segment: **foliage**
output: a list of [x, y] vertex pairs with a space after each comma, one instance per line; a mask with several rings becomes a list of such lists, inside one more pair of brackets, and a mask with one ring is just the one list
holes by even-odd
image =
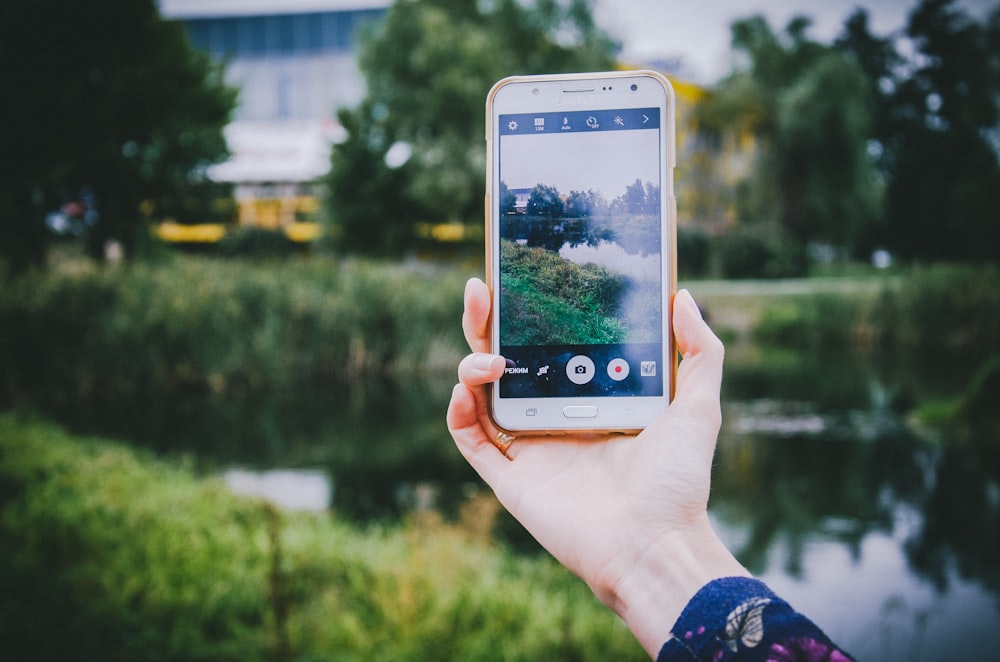
[[299, 250], [298, 246], [288, 238], [284, 231], [253, 227], [242, 227], [229, 234], [220, 241], [218, 247], [220, 254], [231, 256], [275, 257], [288, 256]]
[[768, 346], [827, 352], [845, 350], [862, 354], [874, 366], [888, 374], [905, 372], [909, 378], [894, 397], [903, 407], [918, 401], [918, 417], [925, 423], [954, 433], [957, 438], [972, 438], [992, 443], [996, 438], [996, 409], [993, 405], [1000, 352], [1000, 291], [995, 287], [1000, 271], [994, 266], [941, 266], [915, 269], [901, 283], [890, 282], [875, 298], [809, 295], [767, 305], [753, 331], [754, 339]]
[[268, 596], [268, 541], [263, 506], [230, 498], [219, 484], [198, 485], [187, 472], [147, 462], [124, 448], [92, 442], [77, 442], [53, 426], [11, 415], [0, 416], [0, 490], [3, 494], [0, 543], [0, 637], [8, 654], [16, 658], [44, 660], [65, 659], [266, 659], [274, 641], [274, 624]]
[[859, 347], [858, 336], [861, 332], [860, 325], [868, 309], [865, 301], [857, 297], [845, 297], [838, 295], [811, 295], [811, 296], [776, 302], [767, 307], [753, 330], [754, 339], [765, 344], [788, 348], [804, 348], [812, 350], [839, 350]]
[[456, 323], [461, 314], [462, 273], [363, 261], [335, 262], [320, 259], [264, 262], [224, 261], [187, 257], [159, 264], [133, 264], [115, 268], [82, 268], [77, 271], [30, 273], [7, 283], [0, 294], [0, 364], [4, 365], [0, 399], [29, 398], [34, 394], [54, 398], [126, 396], [192, 390], [226, 391], [320, 380], [342, 384], [364, 375], [373, 376], [396, 371], [420, 371], [454, 364], [465, 349]]
[[[516, 0], [471, 3], [458, 0], [401, 0], [393, 3], [383, 18], [360, 43], [359, 61], [367, 86], [367, 96], [355, 109], [342, 109], [337, 115], [347, 131], [347, 138], [333, 149], [329, 191], [335, 238], [343, 249], [371, 253], [401, 253], [410, 247], [414, 223], [431, 220], [468, 223], [481, 217], [485, 173], [484, 102], [492, 83], [507, 75], [610, 69], [615, 45], [595, 26], [587, 0], [544, 0], [526, 5]], [[386, 157], [391, 148], [408, 145], [409, 159], [401, 165]]]
[[819, 348], [832, 346], [857, 347], [898, 357], [917, 354], [933, 354], [945, 360], [972, 366], [1000, 351], [1000, 291], [995, 287], [1000, 271], [994, 266], [940, 266], [912, 269], [902, 281], [890, 280], [875, 299], [812, 295], [789, 301], [787, 305], [772, 305], [762, 316], [755, 331], [757, 339], [788, 346]]
[[197, 660], [314, 660], [399, 659], [555, 660], [642, 659], [644, 654], [627, 629], [591, 595], [585, 586], [548, 558], [513, 558], [481, 539], [482, 519], [495, 509], [470, 508], [456, 525], [426, 513], [399, 528], [360, 530], [329, 516], [280, 512], [262, 502], [235, 497], [215, 480], [198, 480], [183, 468], [145, 457], [106, 441], [74, 438], [54, 426], [18, 415], [0, 414], [0, 638], [6, 654], [18, 659]]
[[710, 253], [710, 240], [706, 234], [692, 227], [682, 227], [677, 230], [677, 261], [678, 277], [682, 279], [703, 277], [708, 274]]
[[875, 230], [871, 239], [909, 259], [996, 261], [1000, 254], [1000, 165], [997, 131], [1000, 126], [1000, 7], [996, 9], [980, 24], [951, 0], [924, 0], [911, 12], [905, 33], [916, 52], [904, 57], [889, 39], [870, 34], [866, 13], [859, 10], [848, 22], [837, 45], [862, 66], [868, 76], [871, 93], [877, 102], [872, 146], [886, 184], [885, 224]]
[[1000, 353], [994, 355], [980, 366], [967, 386], [955, 396], [922, 404], [915, 412], [916, 419], [928, 427], [946, 432], [951, 440], [958, 442], [973, 442], [979, 445], [996, 447], [1000, 446], [1000, 413], [995, 404], [996, 395], [1000, 386]]
[[501, 259], [504, 265], [501, 286], [501, 305], [505, 311], [502, 321], [501, 335], [509, 345], [600, 344], [624, 342], [626, 329], [619, 317], [621, 310], [621, 298], [626, 286], [624, 278], [594, 264], [579, 265], [559, 257], [556, 253], [540, 248], [523, 247], [505, 239], [501, 246]]
[[699, 123], [708, 132], [730, 130], [752, 134], [757, 141], [756, 160], [737, 197], [737, 213], [740, 224], [778, 224], [798, 249], [796, 273], [804, 273], [806, 243], [820, 240], [840, 246], [851, 246], [856, 232], [875, 217], [875, 191], [872, 168], [866, 153], [870, 113], [867, 82], [860, 67], [834, 49], [807, 38], [808, 19], [794, 18], [782, 34], [775, 34], [764, 18], [758, 16], [732, 24], [733, 46], [747, 63], [725, 78], [698, 109]]
[[1000, 273], [1000, 268], [993, 266], [939, 266], [915, 269], [898, 290], [887, 290], [879, 304], [873, 311], [872, 327], [879, 330], [882, 347], [893, 352], [935, 354], [943, 359], [977, 365], [984, 359], [1000, 351], [1000, 291], [996, 286]]
[[739, 279], [768, 278], [783, 278], [801, 275], [801, 246], [794, 242], [782, 228], [766, 223], [755, 223], [744, 227], [740, 227], [717, 240], [714, 247], [716, 252], [719, 272], [724, 278]]
[[[733, 23], [733, 44], [741, 63], [697, 107], [698, 130], [711, 139], [725, 133], [754, 138], [753, 166], [735, 190], [737, 225], [780, 226], [798, 252], [796, 273], [805, 273], [808, 244], [819, 242], [864, 260], [876, 249], [887, 249], [902, 259], [995, 261], [1000, 255], [1000, 199], [995, 194], [1000, 182], [1000, 8], [979, 22], [950, 0], [921, 0], [911, 12], [905, 30], [906, 48], [897, 35], [877, 36], [870, 31], [867, 12], [860, 8], [846, 22], [841, 35], [829, 46], [808, 38], [809, 19], [796, 17], [778, 34], [760, 16]], [[746, 257], [762, 254], [750, 246]]]
[[84, 0], [69, 3], [58, 0], [15, 0], [0, 7], [0, 80], [4, 81], [5, 102], [0, 107], [0, 220], [4, 237], [0, 251], [16, 271], [41, 260], [45, 252], [44, 216], [64, 203], [85, 195], [96, 204], [99, 220], [90, 237], [98, 252], [106, 239], [117, 239], [130, 254], [142, 234], [137, 226], [141, 201], [184, 197], [190, 184], [203, 180], [206, 166], [223, 158], [228, 151], [221, 131], [236, 103], [236, 93], [222, 82], [222, 69], [190, 46], [180, 24], [161, 21], [155, 0]]
[[515, 241], [522, 240], [532, 247], [543, 247], [551, 251], [557, 251], [567, 243], [572, 247], [583, 245], [595, 247], [604, 242], [615, 243], [628, 253], [646, 255], [660, 252], [661, 246], [659, 187], [636, 180], [624, 194], [609, 202], [595, 191], [572, 191], [564, 197], [554, 186], [538, 184], [532, 189], [523, 213], [508, 213], [501, 218], [499, 234], [501, 238]]

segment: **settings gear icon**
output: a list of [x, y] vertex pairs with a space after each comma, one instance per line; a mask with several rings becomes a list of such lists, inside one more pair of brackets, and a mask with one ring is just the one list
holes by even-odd
[[508, 122], [508, 129], [512, 131], [516, 131], [518, 127], [518, 125], [517, 121], [513, 120], [512, 120]]

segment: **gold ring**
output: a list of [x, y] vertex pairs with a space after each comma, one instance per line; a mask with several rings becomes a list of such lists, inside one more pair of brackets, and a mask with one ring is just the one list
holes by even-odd
[[516, 438], [503, 432], [499, 432], [496, 437], [493, 443], [502, 454], [509, 459], [511, 459], [508, 454], [508, 450], [511, 444]]

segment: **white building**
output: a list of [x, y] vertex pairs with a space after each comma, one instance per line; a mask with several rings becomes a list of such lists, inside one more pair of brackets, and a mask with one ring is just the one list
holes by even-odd
[[331, 145], [342, 133], [335, 116], [338, 107], [357, 105], [364, 95], [364, 82], [355, 61], [357, 37], [360, 26], [379, 20], [390, 4], [389, 0], [159, 0], [163, 17], [183, 23], [194, 46], [226, 63], [226, 81], [240, 89], [240, 101], [234, 122], [225, 129], [233, 158], [210, 171], [215, 180], [234, 183], [242, 223], [270, 227], [286, 226], [303, 216], [303, 207], [316, 206], [310, 183], [328, 173]]

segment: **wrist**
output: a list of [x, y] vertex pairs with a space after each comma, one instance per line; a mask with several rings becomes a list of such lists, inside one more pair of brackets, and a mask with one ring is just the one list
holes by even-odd
[[639, 553], [619, 579], [602, 590], [595, 591], [602, 600], [622, 618], [647, 652], [655, 658], [685, 606], [703, 586], [718, 578], [734, 576], [750, 576], [749, 572], [738, 562], [718, 538], [706, 518], [684, 530], [667, 533]]

